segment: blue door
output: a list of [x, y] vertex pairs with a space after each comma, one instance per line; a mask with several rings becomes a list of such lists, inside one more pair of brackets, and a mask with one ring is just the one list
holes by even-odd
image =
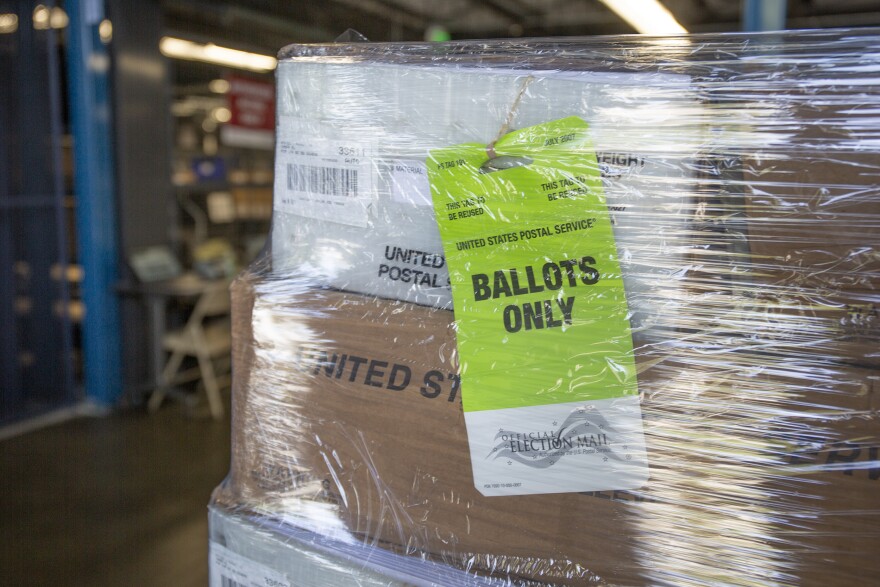
[[73, 249], [72, 236], [73, 203], [69, 164], [65, 165], [65, 139], [62, 112], [62, 84], [57, 29], [58, 19], [48, 19], [51, 3], [0, 0], [0, 425], [75, 403], [79, 398], [75, 373], [75, 321], [81, 318], [75, 298], [77, 274], [68, 254]]

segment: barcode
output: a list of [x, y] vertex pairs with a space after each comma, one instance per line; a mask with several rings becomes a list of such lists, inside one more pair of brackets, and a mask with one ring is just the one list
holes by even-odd
[[221, 575], [220, 580], [221, 578], [221, 587], [247, 587], [246, 585], [226, 576]]
[[358, 169], [336, 168], [294, 164], [287, 164], [287, 179], [288, 189], [292, 191], [316, 193], [323, 195], [330, 195], [348, 197], [355, 197], [358, 193]]

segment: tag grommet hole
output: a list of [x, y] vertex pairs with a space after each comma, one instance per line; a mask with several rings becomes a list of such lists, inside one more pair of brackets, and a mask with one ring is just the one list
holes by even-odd
[[490, 173], [529, 165], [534, 161], [530, 158], [525, 156], [505, 156], [503, 155], [488, 159], [479, 169], [480, 173]]

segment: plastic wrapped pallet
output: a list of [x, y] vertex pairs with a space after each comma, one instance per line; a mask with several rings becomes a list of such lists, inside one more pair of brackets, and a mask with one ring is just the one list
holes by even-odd
[[[669, 274], [681, 264], [673, 243], [660, 247], [655, 234], [666, 234], [672, 241], [682, 237], [697, 185], [700, 148], [708, 129], [690, 77], [682, 74], [648, 74], [594, 71], [533, 71], [517, 69], [429, 68], [376, 62], [341, 65], [321, 61], [309, 63], [282, 62], [278, 70], [280, 97], [277, 193], [272, 256], [276, 272], [309, 270], [316, 282], [352, 291], [447, 308], [451, 305], [447, 268], [431, 202], [424, 161], [430, 149], [495, 137], [505, 128], [520, 128], [574, 114], [589, 120], [626, 269], [627, 293], [638, 323], [658, 312], [657, 292], [678, 286]], [[327, 181], [327, 166], [345, 172], [347, 181]], [[334, 94], [334, 103], [303, 97]]]
[[211, 585], [269, 585], [273, 587], [346, 587], [353, 584], [364, 587], [380, 587], [403, 586], [424, 583], [426, 579], [450, 587], [491, 587], [502, 583], [496, 580], [479, 578], [457, 569], [376, 550], [370, 546], [351, 541], [340, 541], [269, 521], [231, 512], [219, 507], [212, 507], [209, 511]]
[[[346, 44], [291, 46], [280, 55], [275, 207], [271, 249], [234, 284], [233, 460], [230, 474], [212, 498], [224, 515], [356, 560], [381, 559], [388, 577], [414, 584], [707, 585], [847, 585], [871, 583], [880, 571], [880, 442], [877, 416], [880, 277], [880, 144], [874, 129], [880, 105], [880, 32], [837, 31], [774, 35], [503, 41], [437, 44]], [[516, 413], [495, 431], [479, 427]], [[483, 335], [488, 320], [502, 335]]]

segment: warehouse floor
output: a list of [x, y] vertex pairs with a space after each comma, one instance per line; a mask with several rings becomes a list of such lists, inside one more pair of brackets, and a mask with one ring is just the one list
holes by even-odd
[[181, 407], [171, 404], [152, 417], [141, 413], [119, 414], [104, 418], [81, 418], [0, 441], [0, 585], [165, 586], [207, 586], [207, 505], [212, 489], [224, 478], [229, 466], [230, 422], [186, 417]]

